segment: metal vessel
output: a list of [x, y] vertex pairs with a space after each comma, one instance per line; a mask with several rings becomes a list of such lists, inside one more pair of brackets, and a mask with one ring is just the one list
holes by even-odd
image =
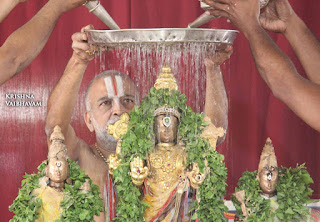
[[100, 1], [89, 1], [84, 5], [88, 8], [89, 12], [94, 14], [104, 23], [111, 29], [114, 30], [119, 30], [120, 28], [117, 24], [105, 9], [100, 3]]
[[138, 44], [145, 43], [143, 44], [151, 43], [163, 44], [186, 43], [193, 43], [197, 42], [202, 43], [221, 43], [232, 44], [236, 37], [239, 31], [234, 30], [212, 29], [172, 28], [163, 28], [161, 29], [134, 29], [112, 30], [85, 30], [88, 35], [88, 42], [95, 45], [105, 47], [114, 47], [119, 46], [119, 44]]

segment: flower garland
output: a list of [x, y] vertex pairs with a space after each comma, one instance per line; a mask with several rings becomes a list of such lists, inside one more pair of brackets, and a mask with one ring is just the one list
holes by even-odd
[[[298, 221], [302, 219], [305, 221], [311, 221], [311, 217], [309, 213], [309, 210], [306, 204], [311, 203], [310, 197], [313, 191], [308, 187], [313, 181], [306, 169], [305, 164], [303, 164], [292, 169], [281, 167], [279, 170], [279, 183], [276, 187], [277, 193], [277, 202], [279, 203], [279, 207], [274, 211], [270, 205], [270, 201], [262, 197], [261, 194], [262, 192], [258, 180], [256, 179], [257, 171], [249, 172], [248, 171], [244, 172], [238, 183], [238, 188], [236, 188], [236, 192], [241, 190], [245, 190], [245, 201], [247, 208], [250, 212], [246, 222], [273, 222], [275, 217], [282, 221], [287, 222]], [[236, 208], [238, 216], [240, 214], [240, 219], [244, 219], [241, 209], [240, 204], [235, 197], [231, 197]]]
[[[76, 162], [68, 159], [69, 167], [69, 177], [73, 183], [72, 185], [65, 184], [64, 193], [64, 200], [60, 203], [63, 210], [61, 217], [57, 222], [68, 221], [75, 221], [94, 222], [94, 215], [99, 216], [103, 210], [102, 206], [103, 206], [101, 198], [99, 196], [99, 186], [92, 184], [92, 180], [86, 175]], [[31, 194], [35, 188], [40, 188], [39, 179], [45, 175], [45, 168], [47, 165], [47, 161], [45, 161], [38, 166], [39, 173], [35, 174], [25, 174], [22, 182], [22, 186], [17, 197], [8, 209], [16, 215], [9, 222], [31, 222], [36, 221], [39, 215], [39, 208], [41, 207], [42, 203], [41, 199]], [[92, 190], [85, 193], [79, 188], [88, 178]]]
[[200, 136], [202, 131], [208, 123], [204, 122], [202, 114], [194, 113], [191, 108], [186, 106], [186, 96], [177, 90], [159, 89], [151, 88], [150, 92], [142, 101], [139, 108], [135, 107], [130, 113], [130, 120], [128, 132], [122, 137], [121, 152], [120, 156], [122, 163], [113, 173], [114, 181], [119, 199], [117, 210], [117, 216], [113, 221], [122, 222], [139, 222], [144, 221], [143, 215], [147, 205], [141, 200], [142, 194], [138, 188], [132, 183], [131, 178], [128, 174], [130, 171], [130, 162], [137, 156], [146, 161], [146, 156], [154, 147], [155, 136], [153, 131], [154, 117], [153, 113], [158, 108], [164, 105], [175, 108], [181, 114], [181, 121], [179, 125], [179, 141], [183, 143], [188, 154], [187, 165], [197, 162], [201, 171], [205, 168], [205, 159], [207, 162], [207, 166], [211, 169], [200, 189], [200, 203], [194, 202], [192, 210], [197, 210], [191, 219], [197, 219], [208, 222], [213, 221], [217, 222], [226, 220], [223, 213], [227, 210], [222, 198], [226, 191], [226, 182], [227, 170], [223, 161], [225, 157], [212, 149], [208, 141]]

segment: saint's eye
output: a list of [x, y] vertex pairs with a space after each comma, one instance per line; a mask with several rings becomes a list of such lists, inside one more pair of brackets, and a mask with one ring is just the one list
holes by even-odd
[[112, 101], [108, 100], [107, 101], [103, 101], [102, 104], [101, 102], [99, 106], [111, 105], [112, 103]]
[[133, 99], [127, 98], [123, 99], [123, 102], [128, 103], [133, 103], [134, 102]]
[[61, 162], [56, 162], [56, 166], [59, 167], [61, 166]]

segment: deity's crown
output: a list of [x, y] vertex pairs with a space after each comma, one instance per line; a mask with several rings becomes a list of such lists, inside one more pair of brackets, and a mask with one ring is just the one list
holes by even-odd
[[175, 116], [180, 122], [180, 113], [174, 108], [167, 106], [169, 105], [165, 105], [159, 108], [154, 111], [154, 115], [155, 117], [161, 115], [171, 115]]
[[50, 142], [59, 142], [63, 143], [65, 139], [63, 134], [62, 133], [61, 129], [58, 125], [56, 126], [55, 126], [53, 131], [50, 137]]
[[[169, 91], [174, 90], [178, 90], [178, 86], [177, 85], [176, 80], [172, 72], [170, 67], [167, 65], [165, 65], [162, 69], [162, 70], [159, 74], [154, 86], [157, 89], [155, 90], [164, 89], [169, 89]], [[167, 105], [163, 105], [165, 106], [160, 107], [154, 111], [154, 117], [165, 114], [166, 115], [172, 115], [178, 118], [179, 122], [180, 120], [180, 113], [174, 108]]]
[[174, 90], [178, 90], [178, 86], [177, 85], [176, 80], [172, 72], [171, 73], [171, 68], [167, 65], [165, 65], [162, 69], [162, 70], [159, 74], [157, 79], [154, 85], [154, 86], [157, 90], [162, 89], [168, 88], [170, 90], [168, 91]]
[[67, 150], [65, 145], [64, 142], [65, 139], [61, 131], [61, 129], [58, 125], [54, 127], [54, 130], [50, 137], [50, 140], [51, 144], [49, 148], [48, 157], [48, 159], [56, 157], [57, 158], [67, 158]]
[[272, 142], [270, 138], [268, 138], [262, 152], [260, 157], [260, 161], [258, 169], [258, 174], [264, 169], [262, 168], [269, 167], [275, 167], [279, 166], [277, 164], [276, 154], [275, 156], [274, 148], [272, 144]]

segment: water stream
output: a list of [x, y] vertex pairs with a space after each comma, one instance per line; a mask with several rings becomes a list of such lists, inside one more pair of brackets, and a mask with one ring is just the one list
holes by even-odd
[[214, 52], [216, 48], [216, 44], [200, 43], [187, 43], [165, 44], [156, 43], [140, 44], [134, 44], [120, 44], [111, 49], [107, 50], [107, 52], [102, 52], [95, 58], [96, 70], [100, 71], [109, 70], [117, 70], [130, 76], [140, 90], [140, 98], [143, 98], [149, 91], [153, 85], [162, 66], [169, 65], [177, 81], [179, 89], [182, 93], [186, 94], [188, 98], [188, 104], [192, 107], [195, 112], [200, 112], [203, 110], [206, 80], [204, 61], [207, 54]]

